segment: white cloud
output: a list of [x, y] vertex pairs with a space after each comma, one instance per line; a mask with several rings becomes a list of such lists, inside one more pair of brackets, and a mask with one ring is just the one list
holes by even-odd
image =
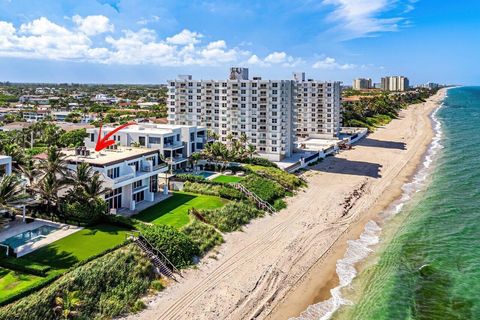
[[263, 66], [264, 67], [274, 65], [280, 65], [286, 67], [294, 67], [304, 63], [303, 59], [299, 58], [295, 58], [291, 56], [284, 52], [273, 52], [269, 54], [263, 59], [259, 58], [256, 54], [252, 55], [247, 61], [248, 64]]
[[266, 57], [264, 60], [265, 62], [274, 64], [281, 63], [285, 61], [287, 57], [287, 54], [284, 52], [273, 52], [266, 56]]
[[[342, 31], [342, 39], [350, 39], [368, 36], [381, 32], [389, 32], [398, 31], [404, 19], [403, 17], [397, 16], [386, 18], [380, 17], [382, 13], [386, 13], [396, 6], [401, 1], [395, 0], [323, 0], [322, 4], [329, 5], [333, 5], [336, 9], [328, 16], [328, 20], [337, 24], [336, 31]], [[414, 3], [412, 0], [408, 2]], [[413, 10], [413, 6], [409, 9]]]
[[200, 42], [200, 40], [199, 39], [203, 37], [203, 35], [199, 33], [190, 31], [191, 30], [185, 29], [179, 33], [171, 37], [167, 37], [166, 40], [169, 43], [177, 45], [181, 45], [196, 44]]
[[164, 66], [185, 66], [194, 65], [209, 66], [220, 65], [225, 66], [242, 63], [267, 67], [271, 66], [292, 67], [306, 63], [301, 58], [293, 57], [282, 51], [275, 51], [261, 58], [256, 54], [236, 46], [229, 46], [225, 40], [220, 39], [208, 42], [202, 42], [204, 36], [197, 32], [186, 29], [170, 37], [160, 38], [154, 30], [145, 27], [135, 31], [129, 30], [123, 30], [119, 33], [113, 34], [114, 27], [106, 17], [100, 16], [73, 16], [74, 26], [68, 28], [53, 22], [44, 17], [17, 26], [5, 21], [0, 21], [0, 57], [18, 57], [30, 59], [62, 60], [112, 64], [136, 65], [145, 64]]
[[323, 59], [316, 62], [312, 65], [313, 68], [318, 69], [338, 69], [343, 70], [352, 69], [356, 67], [356, 65], [352, 64], [339, 64], [336, 60], [336, 59], [329, 57], [327, 57]]
[[107, 32], [114, 32], [114, 26], [110, 22], [108, 18], [102, 15], [97, 15], [87, 16], [83, 18], [78, 15], [72, 16], [72, 21], [77, 25], [79, 30], [87, 35], [94, 35]]

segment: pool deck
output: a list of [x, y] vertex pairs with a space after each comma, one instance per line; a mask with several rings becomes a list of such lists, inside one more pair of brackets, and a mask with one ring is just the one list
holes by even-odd
[[15, 249], [18, 258], [36, 250], [49, 244], [72, 234], [84, 228], [65, 224], [52, 222], [47, 220], [39, 219], [35, 219], [35, 221], [27, 224], [22, 222], [21, 218], [18, 218], [12, 222], [5, 228], [0, 230], [0, 242], [2, 242], [6, 239], [26, 231], [32, 230], [42, 226], [47, 225], [59, 228], [58, 230], [46, 235], [44, 239], [32, 243], [28, 243]]

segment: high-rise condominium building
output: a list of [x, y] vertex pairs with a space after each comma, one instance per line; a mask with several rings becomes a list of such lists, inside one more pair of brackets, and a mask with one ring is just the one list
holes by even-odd
[[381, 89], [387, 91], [405, 91], [409, 89], [409, 81], [407, 77], [401, 76], [386, 76], [388, 77], [383, 77], [381, 80]]
[[341, 82], [327, 82], [308, 79], [310, 80], [296, 81], [296, 88], [295, 109], [297, 121], [296, 126], [296, 132], [299, 137], [320, 137], [322, 136], [332, 138], [338, 135], [340, 130]]
[[374, 88], [373, 87], [372, 79], [368, 78], [369, 79], [361, 78], [356, 78], [358, 79], [354, 79], [353, 82], [352, 86], [354, 90], [361, 90]]
[[295, 142], [295, 120], [294, 111], [295, 81], [287, 80], [263, 80], [256, 76], [252, 80], [248, 80], [248, 68], [231, 68], [229, 80], [193, 80], [191, 76], [180, 76], [175, 80], [168, 81], [168, 120], [170, 124], [183, 125], [204, 126], [219, 134], [220, 141], [227, 143], [229, 138], [238, 139], [245, 133], [249, 143], [255, 146], [259, 155], [274, 161], [290, 156], [293, 151]]

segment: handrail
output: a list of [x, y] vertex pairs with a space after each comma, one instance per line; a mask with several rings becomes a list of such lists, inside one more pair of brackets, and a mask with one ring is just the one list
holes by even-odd
[[[179, 269], [177, 269], [175, 265], [158, 249], [150, 243], [140, 231], [133, 230], [131, 234], [135, 239], [135, 237], [147, 243], [149, 247], [153, 250], [156, 255], [161, 258], [168, 263], [171, 267], [173, 271], [181, 275], [181, 273]], [[138, 234], [137, 236], [135, 235]]]
[[271, 213], [277, 212], [276, 211], [276, 209], [267, 202], [262, 199], [257, 195], [253, 192], [247, 189], [246, 187], [239, 183], [235, 183], [234, 182], [233, 187], [239, 190], [249, 197], [253, 198], [253, 199], [260, 208], [265, 209]]

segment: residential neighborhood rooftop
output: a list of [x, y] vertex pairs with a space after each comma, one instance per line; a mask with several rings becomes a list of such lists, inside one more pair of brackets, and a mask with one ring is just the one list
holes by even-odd
[[74, 148], [66, 149], [62, 151], [66, 156], [66, 160], [72, 163], [76, 163], [85, 162], [90, 164], [93, 166], [103, 166], [115, 164], [134, 159], [141, 156], [153, 154], [157, 153], [159, 151], [145, 148], [125, 147], [126, 148], [110, 149], [105, 149], [99, 152], [97, 152], [93, 149], [88, 148], [83, 150], [86, 150], [88, 155], [80, 155], [76, 154], [76, 150]]

